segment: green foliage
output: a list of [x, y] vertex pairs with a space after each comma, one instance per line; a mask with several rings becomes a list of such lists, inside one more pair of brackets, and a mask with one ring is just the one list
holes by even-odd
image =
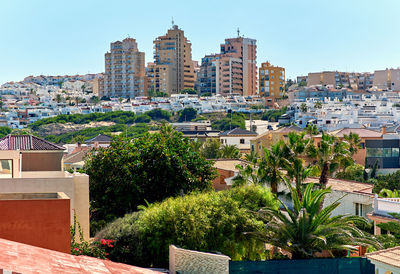
[[346, 169], [342, 172], [338, 172], [335, 177], [341, 179], [351, 180], [356, 181], [363, 182], [364, 180], [364, 168], [362, 165], [358, 164], [354, 164], [345, 168]]
[[135, 120], [136, 123], [147, 123], [151, 122], [151, 117], [149, 115], [145, 114], [141, 114], [137, 116]]
[[240, 158], [241, 154], [239, 149], [238, 149], [236, 145], [221, 145], [221, 142], [217, 139], [207, 139], [206, 141], [198, 146], [198, 151], [207, 159], [236, 159]]
[[196, 118], [197, 112], [197, 110], [191, 107], [187, 107], [189, 108], [184, 108], [181, 112], [180, 110], [178, 121], [181, 122], [187, 121], [191, 121]]
[[336, 250], [352, 250], [352, 245], [359, 245], [366, 246], [371, 245], [379, 248], [380, 245], [373, 236], [369, 235], [358, 228], [357, 225], [369, 225], [368, 221], [364, 218], [357, 216], [346, 216], [340, 215], [331, 217], [332, 213], [339, 205], [340, 201], [335, 202], [322, 209], [322, 204], [326, 195], [331, 192], [330, 188], [326, 189], [314, 189], [313, 184], [308, 184], [306, 188], [302, 193], [303, 198], [301, 200], [292, 186], [290, 189], [293, 205], [293, 209], [287, 207], [285, 203], [280, 202], [282, 206], [287, 214], [276, 208], [266, 208], [261, 210], [262, 216], [266, 217], [266, 222], [268, 228], [266, 232], [256, 235], [261, 239], [292, 253], [292, 259], [301, 259], [312, 258], [316, 252], [329, 251], [333, 256], [332, 252]]
[[396, 171], [396, 172], [389, 174], [384, 175], [382, 174], [377, 175], [373, 190], [374, 193], [378, 193], [383, 189], [387, 189], [391, 190], [400, 189], [400, 171]]
[[149, 116], [154, 120], [164, 120], [169, 121], [171, 116], [171, 113], [167, 111], [160, 109], [156, 108], [158, 109], [154, 109], [147, 112], [145, 114]]
[[202, 155], [207, 159], [218, 159], [220, 156], [220, 154], [221, 142], [217, 139], [210, 138], [212, 139], [207, 139], [200, 150]]
[[208, 161], [194, 150], [189, 139], [183, 137], [181, 133], [176, 132], [169, 126], [163, 125], [158, 133], [150, 134], [146, 133], [142, 137], [130, 140], [120, 138], [113, 141], [108, 149], [100, 148], [94, 152], [90, 153], [89, 157], [85, 164], [86, 173], [90, 176], [90, 186], [92, 218], [95, 221], [105, 220], [110, 221], [127, 213], [136, 211], [138, 205], [148, 202], [160, 201], [168, 197], [184, 194], [196, 190], [211, 190], [211, 183], [215, 176], [212, 162]]
[[245, 129], [245, 115], [244, 115], [240, 113], [229, 113], [226, 117], [212, 122], [212, 128], [217, 130], [224, 131], [225, 131], [236, 128], [240, 128]]
[[219, 252], [229, 256], [234, 260], [258, 260], [266, 258], [265, 247], [263, 242], [247, 237], [246, 232], [259, 232], [264, 230], [263, 224], [256, 216], [254, 212], [265, 206], [277, 209], [277, 203], [272, 194], [266, 189], [259, 186], [247, 186], [226, 191], [191, 194], [174, 198], [170, 198], [160, 203], [153, 204], [146, 207], [142, 207], [142, 211], [131, 214], [117, 220], [109, 225], [95, 237], [106, 238], [111, 238], [115, 240], [115, 246], [110, 252], [110, 260], [146, 267], [168, 267], [168, 246], [173, 244], [186, 249], [210, 252]]
[[262, 115], [261, 120], [266, 120], [270, 122], [277, 122], [280, 116], [286, 113], [287, 109], [287, 107], [283, 107], [283, 108], [275, 110], [276, 109], [269, 110]]
[[112, 111], [114, 112], [101, 113], [79, 114], [64, 115], [64, 114], [53, 117], [41, 119], [29, 125], [33, 130], [38, 130], [40, 126], [56, 123], [65, 123], [82, 124], [86, 124], [92, 122], [99, 122], [101, 121], [114, 122], [117, 124], [134, 124], [136, 117], [135, 113], [127, 111]]
[[196, 90], [195, 90], [192, 88], [187, 88], [183, 89], [179, 92], [182, 94], [197, 94]]
[[400, 198], [400, 190], [396, 190], [396, 189], [392, 191], [393, 190], [386, 189], [382, 189], [379, 193], [379, 197], [392, 198]]
[[73, 131], [66, 133], [58, 135], [49, 135], [45, 136], [45, 139], [51, 142], [56, 143], [72, 143], [77, 136], [81, 136], [82, 138], [86, 140], [94, 137], [100, 134], [103, 134], [111, 136], [113, 131], [114, 132], [121, 132], [125, 131], [126, 127], [126, 126], [122, 124], [119, 124], [111, 126], [106, 126], [90, 128], [86, 128], [82, 130]]
[[8, 135], [12, 132], [12, 129], [8, 127], [4, 126], [1, 126], [0, 129], [0, 138], [1, 138]]
[[[112, 244], [113, 240], [105, 240], [89, 242], [84, 239], [82, 230], [80, 225], [76, 219], [76, 215], [74, 215], [74, 222], [70, 228], [71, 246], [70, 244], [71, 250], [71, 254], [77, 256], [82, 255], [99, 258], [104, 260], [108, 254], [106, 251], [106, 247], [113, 247]], [[76, 240], [79, 235], [79, 241]]]

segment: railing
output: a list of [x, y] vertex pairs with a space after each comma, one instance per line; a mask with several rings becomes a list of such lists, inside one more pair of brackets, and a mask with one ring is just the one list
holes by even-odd
[[400, 213], [400, 198], [380, 198], [376, 195], [375, 194], [374, 201], [374, 213], [378, 213], [382, 214], [389, 213]]

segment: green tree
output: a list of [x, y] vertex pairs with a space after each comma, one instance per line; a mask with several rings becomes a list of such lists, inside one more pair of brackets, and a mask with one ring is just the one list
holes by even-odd
[[264, 153], [262, 158], [261, 156], [259, 163], [259, 167], [262, 171], [262, 176], [266, 179], [264, 179], [271, 188], [272, 193], [278, 193], [278, 185], [284, 181], [284, 174], [282, 170], [282, 166], [284, 166], [286, 161], [285, 160], [285, 152], [283, 148], [284, 144], [281, 140], [276, 143], [270, 146], [270, 148], [266, 149], [264, 147]]
[[62, 98], [61, 94], [58, 93], [56, 96], [56, 102], [59, 103], [61, 102]]
[[344, 138], [344, 140], [346, 140], [349, 146], [349, 151], [351, 155], [352, 156], [357, 153], [358, 149], [361, 148], [361, 140], [358, 134], [351, 132], [347, 135], [345, 133]]
[[304, 113], [308, 111], [308, 108], [306, 104], [304, 103], [303, 102], [300, 106], [300, 111]]
[[323, 132], [322, 134], [320, 143], [316, 146], [310, 146], [308, 151], [308, 155], [315, 160], [321, 173], [319, 180], [321, 187], [325, 188], [328, 182], [328, 176], [332, 176], [338, 169], [344, 158], [350, 157], [350, 153], [348, 149], [348, 145], [346, 141], [339, 142], [334, 136]]
[[322, 103], [319, 101], [318, 101], [314, 103], [314, 108], [321, 109], [322, 107]]
[[147, 112], [145, 114], [149, 116], [154, 120], [164, 120], [169, 121], [171, 116], [171, 113], [167, 111], [157, 108], [158, 109], [154, 109]]
[[12, 130], [11, 128], [4, 126], [0, 126], [0, 138], [2, 138], [10, 134], [11, 134]]
[[245, 129], [245, 117], [243, 114], [237, 113], [229, 113], [226, 117], [212, 122], [212, 128], [218, 130], [225, 131], [236, 128], [240, 128]]
[[240, 158], [241, 154], [240, 151], [236, 145], [223, 145], [220, 149], [220, 154], [221, 158], [228, 159], [236, 159]]
[[246, 186], [218, 192], [196, 193], [168, 199], [163, 202], [141, 207], [142, 211], [128, 215], [108, 225], [96, 238], [115, 239], [114, 247], [110, 251], [110, 259], [114, 261], [147, 267], [168, 267], [168, 247], [172, 244], [188, 249], [209, 252], [219, 252], [229, 256], [233, 260], [258, 260], [266, 258], [265, 243], [251, 238], [245, 233], [250, 232], [259, 232], [264, 230], [263, 222], [257, 219], [256, 211], [265, 206], [277, 208], [278, 204], [269, 190], [259, 186]]
[[319, 133], [318, 130], [317, 126], [314, 124], [308, 124], [305, 131], [306, 131], [306, 132], [309, 136], [310, 137], [312, 138], [312, 136], [317, 135]]
[[100, 101], [99, 97], [97, 96], [93, 96], [90, 98], [90, 102], [95, 105], [99, 103]]
[[81, 135], [78, 135], [73, 138], [74, 143], [78, 143], [80, 144], [84, 143], [86, 139], [85, 137]]
[[196, 90], [195, 90], [192, 88], [187, 88], [183, 89], [179, 92], [182, 94], [197, 94]]
[[345, 168], [345, 170], [341, 172], [338, 172], [335, 177], [341, 179], [352, 180], [356, 181], [360, 181], [360, 182], [364, 181], [364, 172], [365, 170], [363, 166], [358, 164], [354, 164]]
[[210, 138], [205, 141], [201, 150], [201, 154], [207, 159], [218, 159], [220, 156], [220, 152], [221, 142], [217, 139]]
[[331, 192], [330, 188], [326, 189], [313, 189], [313, 184], [308, 184], [303, 193], [303, 199], [299, 198], [296, 191], [293, 187], [289, 186], [293, 204], [293, 208], [289, 208], [284, 202], [280, 201], [281, 206], [285, 209], [285, 213], [279, 209], [267, 207], [260, 212], [266, 219], [267, 232], [256, 235], [262, 240], [290, 252], [293, 259], [301, 259], [312, 258], [316, 252], [321, 252], [325, 250], [331, 253], [337, 250], [350, 250], [354, 249], [348, 244], [365, 246], [372, 245], [377, 247], [381, 246], [374, 238], [356, 227], [359, 225], [369, 226], [367, 219], [357, 216], [331, 216], [333, 211], [340, 205], [340, 201], [335, 202], [322, 209], [322, 204], [326, 195]]
[[187, 107], [189, 108], [184, 108], [179, 114], [179, 116], [178, 121], [181, 122], [187, 121], [191, 121], [196, 118], [197, 112], [197, 110], [191, 107]]
[[379, 196], [381, 197], [390, 198], [400, 198], [400, 190], [392, 190], [394, 191], [387, 189], [383, 189], [379, 192]]
[[125, 140], [121, 138], [114, 140], [108, 148], [101, 148], [91, 153], [85, 163], [85, 169], [90, 178], [90, 192], [92, 215], [93, 221], [110, 221], [127, 213], [137, 211], [137, 206], [146, 202], [160, 201], [167, 197], [179, 195], [197, 190], [211, 190], [211, 183], [215, 176], [215, 173], [212, 162], [208, 161], [197, 152], [193, 150], [189, 139], [183, 137], [181, 133], [176, 132], [169, 125], [163, 125], [158, 133], [146, 134], [142, 137], [131, 140]]

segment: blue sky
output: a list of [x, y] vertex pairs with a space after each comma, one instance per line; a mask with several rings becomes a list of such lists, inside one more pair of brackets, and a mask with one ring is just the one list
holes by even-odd
[[22, 80], [25, 76], [42, 74], [53, 75], [95, 73], [104, 71], [104, 54], [109, 48], [109, 43], [129, 36], [137, 39], [140, 50], [146, 52], [146, 61], [152, 61], [153, 41], [155, 37], [165, 34], [171, 23], [171, 16], [191, 41], [193, 60], [200, 60], [206, 54], [218, 52], [220, 43], [226, 38], [236, 36], [236, 29], [240, 26], [241, 33], [247, 37], [257, 39], [258, 64], [268, 60], [273, 64], [285, 67], [288, 78], [314, 71], [331, 70], [356, 71], [370, 71], [400, 66], [400, 0], [349, 0], [345, 1], [283, 0], [253, 0], [241, 1], [237, 0], [169, 1], [149, 0], [145, 1], [61, 0], [0, 0], [0, 83]]

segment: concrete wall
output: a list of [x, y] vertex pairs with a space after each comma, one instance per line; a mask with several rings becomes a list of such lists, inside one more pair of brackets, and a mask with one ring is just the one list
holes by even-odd
[[[54, 172], [35, 172], [26, 174], [23, 172], [25, 176], [22, 178], [0, 179], [0, 193], [45, 193], [64, 192], [70, 199], [70, 217], [71, 225], [73, 222], [74, 211], [78, 221], [82, 228], [85, 239], [89, 239], [90, 232], [89, 219], [89, 177], [85, 174], [75, 174], [73, 175], [68, 173]], [[57, 176], [52, 177], [48, 174], [56, 174]], [[28, 177], [28, 175], [34, 175], [34, 177]], [[62, 173], [64, 177], [60, 177]]]
[[336, 201], [340, 198], [343, 197], [340, 201], [340, 204], [332, 213], [333, 216], [342, 215], [346, 214], [355, 215], [355, 205], [356, 203], [364, 205], [364, 211], [362, 215], [363, 217], [367, 217], [366, 214], [373, 211], [373, 197], [372, 195], [352, 193], [348, 192], [344, 192], [335, 190], [332, 190], [332, 193], [328, 194], [325, 199], [324, 206], [331, 204]]
[[230, 186], [226, 184], [225, 179], [235, 176], [234, 172], [235, 171], [218, 168], [217, 167], [218, 176], [213, 181], [213, 188], [218, 191], [221, 190], [225, 190], [230, 188]]
[[16, 194], [0, 194], [0, 238], [23, 243], [66, 253], [70, 253], [70, 199], [63, 193], [46, 194], [48, 195], [38, 194], [39, 195], [31, 194], [26, 195]]
[[225, 274], [229, 274], [229, 262], [230, 258], [228, 256], [209, 253], [195, 251], [178, 248], [173, 245], [170, 245], [169, 250], [169, 269], [170, 273], [174, 274], [178, 272], [181, 274], [189, 273], [194, 274], [212, 273]]

